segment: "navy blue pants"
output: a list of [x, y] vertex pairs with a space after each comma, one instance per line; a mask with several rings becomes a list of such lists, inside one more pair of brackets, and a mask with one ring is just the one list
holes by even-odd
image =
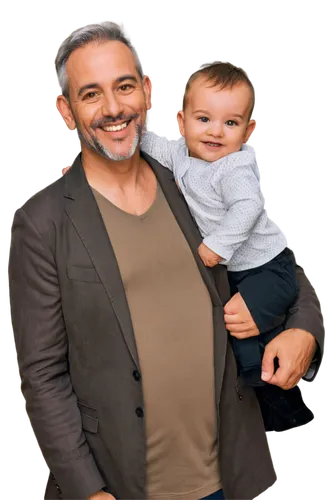
[[201, 500], [220, 500], [220, 499], [224, 500], [224, 496], [222, 490], [219, 490], [208, 496], [204, 497], [205, 498]]
[[297, 296], [298, 288], [296, 276], [294, 255], [290, 249], [286, 248], [272, 260], [261, 266], [248, 270], [237, 272], [228, 272], [228, 276], [232, 295], [239, 292], [244, 300], [260, 332], [259, 336], [242, 339], [238, 339], [231, 336], [231, 342], [240, 373], [248, 385], [257, 386], [265, 384], [261, 379], [261, 361], [266, 344], [284, 330], [283, 326], [288, 308], [292, 305]]

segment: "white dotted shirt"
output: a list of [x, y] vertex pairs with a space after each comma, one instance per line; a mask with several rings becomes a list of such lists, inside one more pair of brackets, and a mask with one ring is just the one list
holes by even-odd
[[174, 141], [170, 141], [151, 132], [146, 132], [142, 137], [141, 149], [172, 171], [179, 187], [183, 194], [191, 212], [196, 221], [203, 238], [203, 242], [212, 250], [222, 257], [221, 264], [226, 264], [229, 271], [242, 271], [263, 265], [280, 253], [287, 245], [286, 238], [276, 224], [269, 219], [264, 208], [264, 199], [260, 189], [260, 177], [253, 147], [243, 144], [241, 151], [230, 154], [214, 162], [207, 162], [203, 160], [190, 157], [184, 138]]

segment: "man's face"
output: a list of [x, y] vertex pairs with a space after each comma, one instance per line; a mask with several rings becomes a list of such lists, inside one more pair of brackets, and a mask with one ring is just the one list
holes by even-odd
[[66, 68], [69, 85], [69, 103], [66, 110], [69, 114], [66, 119], [62, 110], [67, 107], [64, 98], [58, 108], [70, 129], [77, 127], [83, 151], [87, 148], [109, 160], [119, 161], [130, 158], [137, 149], [145, 122], [147, 109], [150, 109], [150, 97], [151, 85], [147, 76], [141, 81], [136, 68], [135, 58], [129, 48], [123, 43], [116, 41], [109, 41], [100, 43], [94, 42], [76, 50], [71, 54], [66, 64]]
[[189, 92], [185, 110], [178, 113], [178, 120], [181, 134], [185, 137], [187, 146], [191, 156], [210, 162], [215, 161], [229, 154], [240, 150], [243, 143], [248, 140], [255, 126], [254, 120], [249, 120], [249, 115], [251, 104], [251, 92], [247, 85], [243, 83], [222, 90], [218, 87], [212, 87], [204, 78], [199, 78], [193, 82]]

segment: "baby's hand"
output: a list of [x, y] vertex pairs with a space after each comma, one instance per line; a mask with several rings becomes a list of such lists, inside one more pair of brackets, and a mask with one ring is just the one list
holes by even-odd
[[222, 257], [214, 252], [203, 243], [201, 243], [198, 249], [198, 251], [199, 255], [203, 262], [207, 267], [213, 267], [219, 263], [222, 259]]

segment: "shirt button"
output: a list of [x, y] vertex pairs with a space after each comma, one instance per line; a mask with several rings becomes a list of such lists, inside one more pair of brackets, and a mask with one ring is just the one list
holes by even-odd
[[133, 376], [135, 380], [136, 381], [140, 381], [141, 379], [141, 373], [140, 375], [139, 371], [135, 370], [133, 372]]
[[137, 407], [135, 411], [137, 416], [140, 418], [143, 418], [144, 414], [144, 412], [142, 408], [141, 407]]

